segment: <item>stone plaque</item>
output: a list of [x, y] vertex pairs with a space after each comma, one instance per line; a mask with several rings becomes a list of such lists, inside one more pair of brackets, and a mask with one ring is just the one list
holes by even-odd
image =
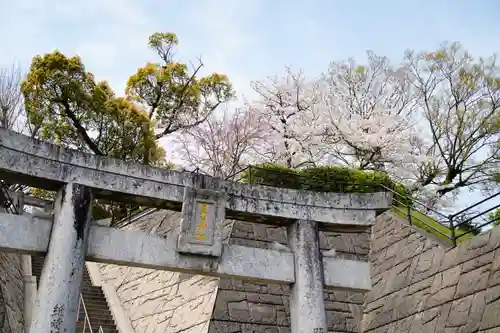
[[208, 245], [213, 244], [213, 232], [215, 228], [215, 220], [216, 216], [215, 211], [215, 203], [196, 200], [195, 207], [195, 223], [192, 224], [191, 230], [191, 234], [192, 238], [189, 242], [206, 244]]
[[177, 243], [177, 251], [181, 253], [214, 256], [220, 256], [222, 249], [222, 226], [225, 216], [226, 193], [220, 191], [194, 188], [186, 186], [184, 192], [184, 200], [182, 208], [182, 217], [179, 236]]

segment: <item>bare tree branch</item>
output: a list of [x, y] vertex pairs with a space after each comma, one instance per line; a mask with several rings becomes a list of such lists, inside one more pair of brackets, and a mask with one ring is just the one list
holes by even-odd
[[14, 65], [9, 68], [0, 68], [0, 127], [18, 131], [23, 131], [26, 120], [26, 116], [24, 112], [22, 94], [20, 88], [22, 78], [22, 74], [20, 68]]
[[226, 110], [222, 116], [210, 115], [205, 122], [196, 127], [189, 128], [178, 135], [176, 142], [179, 146], [178, 153], [188, 168], [197, 168], [204, 173], [223, 178], [233, 177], [246, 165], [254, 162], [253, 157], [258, 148], [266, 139], [269, 132], [263, 119], [257, 114], [252, 113], [249, 109], [237, 109], [232, 112]]

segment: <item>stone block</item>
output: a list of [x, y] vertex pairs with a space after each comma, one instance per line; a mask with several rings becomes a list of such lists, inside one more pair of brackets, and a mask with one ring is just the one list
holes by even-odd
[[246, 299], [250, 302], [267, 304], [278, 305], [283, 305], [283, 300], [281, 296], [277, 295], [258, 293], [254, 293], [248, 292], [246, 295]]
[[484, 266], [479, 268], [478, 268], [460, 276], [457, 289], [457, 297], [462, 297], [484, 289], [486, 288], [488, 282], [489, 272], [489, 266]]
[[242, 322], [242, 323], [247, 322], [248, 322], [250, 315], [250, 313], [247, 301], [242, 301], [238, 302], [228, 302], [228, 306], [229, 316], [231, 321]]
[[489, 265], [490, 266], [491, 266], [494, 256], [494, 252], [490, 252], [485, 254], [478, 257], [476, 257], [468, 261], [464, 262], [461, 269], [462, 273], [463, 274], [480, 267]]
[[422, 313], [420, 313], [414, 317], [417, 320], [415, 321], [420, 320], [419, 324], [421, 332], [434, 332], [438, 324], [441, 309], [440, 307], [436, 307], [425, 311]]
[[492, 329], [495, 328], [500, 327], [500, 322], [499, 318], [500, 310], [500, 299], [497, 299], [486, 305], [484, 312], [482, 316], [480, 328], [482, 330]]
[[490, 236], [490, 237], [487, 247], [486, 245], [486, 250], [488, 251], [492, 250], [496, 250], [500, 248], [500, 230], [496, 229], [498, 228], [493, 228], [490, 232], [489, 230]]
[[452, 303], [447, 303], [443, 305], [436, 308], [439, 309], [439, 315], [436, 322], [435, 331], [434, 333], [444, 333], [446, 329], [446, 326], [451, 309]]
[[227, 193], [222, 191], [211, 190], [185, 186], [182, 210], [182, 217], [177, 244], [177, 252], [218, 257], [222, 254], [222, 244], [223, 228], [225, 217], [225, 209], [227, 198]]
[[393, 303], [394, 309], [394, 320], [398, 320], [407, 317], [416, 313], [422, 310], [426, 301], [429, 297], [428, 290], [422, 290], [420, 291], [408, 296], [404, 292], [400, 293], [400, 294], [395, 303]]
[[435, 277], [431, 277], [426, 279], [425, 279], [409, 286], [408, 287], [406, 293], [407, 297], [408, 296], [421, 291], [431, 291], [430, 289]]
[[331, 310], [337, 312], [345, 312], [350, 313], [351, 311], [349, 305], [349, 303], [338, 302], [332, 301], [325, 301], [325, 306], [326, 310]]
[[274, 306], [269, 304], [253, 303], [249, 302], [248, 305], [250, 313], [250, 320], [252, 323], [267, 324], [277, 324], [276, 319], [277, 315], [276, 314], [276, 310]]
[[227, 303], [223, 298], [218, 295], [216, 299], [216, 300], [212, 316], [213, 319], [218, 320], [222, 320], [226, 321], [230, 319], [229, 312], [227, 305]]
[[430, 292], [433, 294], [437, 293], [439, 290], [453, 286], [457, 284], [459, 280], [461, 271], [461, 266], [455, 266], [435, 275], [432, 279], [432, 283]]
[[284, 244], [287, 244], [288, 242], [287, 240], [286, 229], [282, 227], [276, 227], [266, 226], [266, 228], [267, 240], [272, 242], [272, 241]]
[[212, 320], [209, 326], [208, 333], [238, 333], [241, 331], [240, 328], [240, 324], [235, 322], [226, 321], [222, 321]]
[[23, 312], [24, 306], [23, 299], [24, 295], [23, 288], [23, 280], [21, 268], [20, 255], [18, 254], [0, 252], [0, 332], [13, 333], [23, 333], [24, 321]]
[[418, 263], [413, 272], [412, 283], [416, 282], [431, 276], [438, 272], [440, 269], [440, 264], [444, 255], [444, 254], [439, 248], [435, 247], [428, 250], [420, 254], [419, 258]]
[[486, 305], [486, 300], [485, 296], [487, 292], [483, 291], [473, 295], [473, 299], [470, 311], [468, 314], [468, 318], [467, 322], [463, 328], [462, 332], [477, 332], [481, 326], [481, 322], [482, 318]]
[[353, 317], [349, 314], [344, 313], [340, 312], [328, 311], [326, 312], [327, 322], [327, 326], [329, 331], [340, 332], [345, 332], [347, 329], [347, 319], [349, 319]]
[[424, 308], [427, 309], [443, 304], [450, 301], [454, 299], [455, 294], [456, 290], [456, 286], [452, 286], [441, 289], [435, 293], [430, 295], [427, 299]]
[[461, 262], [461, 258], [459, 256], [459, 252], [460, 248], [459, 247], [455, 247], [444, 252], [444, 255], [442, 259], [440, 267], [442, 271], [452, 267], [456, 266]]
[[245, 324], [241, 324], [241, 333], [254, 333], [258, 332], [267, 333], [290, 333], [290, 329], [287, 327], [280, 327], [276, 325], [265, 325], [253, 324], [243, 323]]
[[290, 326], [290, 315], [283, 311], [277, 311], [276, 314], [276, 324], [279, 326], [286, 326], [286, 327]]
[[474, 296], [473, 295], [466, 297], [452, 302], [451, 311], [448, 317], [447, 327], [457, 327], [464, 326], [469, 320], [468, 316], [471, 308]]
[[229, 302], [239, 302], [245, 300], [247, 295], [245, 292], [241, 291], [223, 290], [219, 290], [217, 297], [217, 299], [219, 299], [223, 300], [228, 303]]
[[220, 278], [219, 280], [218, 289], [221, 290], [233, 290], [232, 279], [228, 278]]

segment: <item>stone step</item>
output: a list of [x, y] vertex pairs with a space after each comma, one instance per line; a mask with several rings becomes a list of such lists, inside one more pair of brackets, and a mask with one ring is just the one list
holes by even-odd
[[[97, 331], [97, 330], [99, 327], [100, 326], [104, 329], [109, 329], [117, 331], [117, 327], [116, 329], [115, 325], [107, 324], [101, 325], [92, 325], [91, 323], [93, 331]], [[76, 326], [78, 327], [76, 328], [83, 328], [84, 324], [83, 322], [78, 322]], [[88, 329], [88, 324], [87, 326], [87, 331]]]
[[[86, 307], [87, 313], [90, 313], [100, 315], [109, 315], [112, 313], [107, 309], [109, 308], [99, 305], [94, 305]], [[82, 309], [81, 313], [83, 311]]]
[[[113, 326], [102, 326], [103, 330], [104, 333], [119, 333], [117, 329]], [[78, 323], [75, 332], [80, 333], [90, 333], [88, 327], [84, 328], [86, 329], [84, 331], [83, 324]], [[93, 325], [92, 327], [93, 333], [98, 333], [99, 325], [95, 327]]]
[[94, 300], [98, 300], [102, 299], [105, 300], [105, 296], [104, 295], [88, 293], [82, 292], [84, 299]]
[[111, 314], [108, 309], [108, 311], [104, 310], [106, 309], [92, 308], [94, 309], [87, 309], [87, 314], [88, 312], [89, 316], [98, 316], [100, 317], [107, 316], [111, 318], [112, 318]]
[[93, 306], [97, 306], [101, 307], [103, 305], [107, 306], [108, 304], [105, 298], [104, 297], [94, 298], [83, 295], [84, 303], [85, 301], [85, 306], [86, 308], [90, 308]]
[[[90, 321], [92, 325], [92, 326], [101, 325], [115, 325], [115, 324], [114, 320], [107, 318], [108, 319], [103, 318], [99, 318], [94, 316], [89, 316]], [[77, 322], [82, 322], [82, 324], [85, 320], [85, 318], [84, 316], [80, 316]]]
[[[110, 314], [106, 315], [101, 315], [94, 313], [88, 313], [88, 317], [90, 318], [91, 322], [92, 323], [97, 322], [95, 323], [99, 322], [103, 323], [104, 322], [111, 324], [115, 324], [115, 322], [111, 315]], [[86, 315], [82, 314], [78, 317], [82, 322], [85, 318], [85, 316]]]

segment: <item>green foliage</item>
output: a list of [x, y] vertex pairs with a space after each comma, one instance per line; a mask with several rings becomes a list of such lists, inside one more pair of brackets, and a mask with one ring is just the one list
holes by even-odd
[[242, 173], [242, 181], [250, 183], [278, 187], [326, 192], [359, 193], [366, 193], [391, 190], [395, 192], [395, 197], [398, 197], [394, 204], [405, 205], [412, 205], [411, 194], [403, 185], [394, 183], [384, 172], [367, 171], [351, 168], [335, 166], [328, 166], [314, 167], [296, 170], [277, 164], [267, 163], [256, 166], [250, 168]]
[[455, 221], [455, 224], [460, 224], [456, 229], [457, 230], [459, 234], [469, 233], [472, 235], [477, 235], [481, 233], [481, 229], [476, 229], [477, 227], [477, 225], [471, 221], [466, 222], [461, 224], [460, 225], [461, 221], [462, 220], [458, 219]]
[[127, 95], [146, 109], [150, 119], [156, 119], [163, 131], [155, 136], [158, 138], [185, 128], [195, 126], [203, 121], [221, 104], [231, 99], [234, 95], [231, 85], [226, 75], [213, 73], [205, 77], [198, 78], [197, 74], [202, 66], [201, 62], [191, 74], [187, 65], [173, 60], [173, 49], [178, 43], [177, 35], [170, 33], [154, 33], [149, 40], [149, 46], [162, 59], [163, 63], [148, 63], [143, 67], [138, 69], [128, 80], [126, 90]]
[[300, 189], [304, 180], [296, 170], [287, 167], [283, 165], [270, 163], [259, 164], [261, 165], [252, 166], [241, 174], [241, 181], [248, 183], [278, 187], [283, 188]]
[[[190, 75], [186, 65], [172, 61], [172, 48], [179, 43], [176, 35], [169, 33], [154, 33], [149, 40], [149, 47], [157, 52], [164, 64], [148, 64], [130, 78], [127, 87], [128, 97], [116, 97], [113, 91], [106, 82], [96, 82], [92, 73], [88, 72], [79, 56], [69, 57], [58, 51], [34, 57], [28, 74], [21, 86], [29, 123], [39, 138], [66, 147], [90, 152], [131, 162], [137, 162], [167, 168], [171, 167], [164, 159], [165, 151], [157, 142], [158, 137], [155, 132], [156, 122], [165, 127], [164, 134], [171, 133], [203, 120], [220, 103], [232, 97], [231, 85], [225, 75], [213, 74], [197, 80], [195, 73]], [[117, 219], [124, 217], [131, 208], [125, 205], [96, 202], [93, 209], [94, 219], [110, 217]], [[56, 193], [39, 189], [32, 189], [32, 194], [52, 201]]]
[[500, 88], [499, 66], [495, 56], [486, 58], [475, 58], [458, 43], [445, 43], [438, 50], [416, 54], [408, 51], [406, 59], [415, 79], [413, 85], [419, 96], [417, 104], [422, 107], [423, 114], [422, 124], [427, 124], [434, 143], [433, 147], [440, 147], [433, 152], [434, 157], [427, 167], [421, 169], [421, 185], [425, 186], [430, 184], [445, 185], [436, 192], [441, 196], [461, 188], [483, 185], [490, 187], [492, 180], [492, 174], [497, 173], [500, 159], [500, 148], [498, 144], [500, 136], [500, 110], [497, 105]]
[[491, 212], [488, 216], [488, 221], [495, 221], [492, 223], [496, 226], [500, 225], [500, 208], [497, 208], [495, 211]]
[[63, 146], [84, 151], [90, 151], [98, 155], [104, 155], [134, 162], [142, 162], [146, 161], [150, 164], [162, 164], [165, 151], [157, 144], [154, 130], [154, 125], [148, 117], [145, 111], [126, 98], [117, 98], [106, 82], [95, 82], [93, 75], [85, 70], [84, 66], [79, 57], [68, 58], [58, 51], [43, 55], [34, 57], [28, 74], [21, 87], [25, 100], [25, 106], [29, 121], [32, 126], [39, 129], [38, 134], [41, 139]]
[[[179, 42], [176, 35], [172, 33], [155, 33], [150, 36], [148, 45], [161, 59], [162, 63], [148, 63], [129, 78], [126, 88], [127, 97], [117, 97], [106, 82], [96, 82], [92, 73], [86, 71], [84, 64], [79, 56], [69, 57], [58, 51], [34, 57], [28, 74], [21, 87], [30, 126], [35, 128], [36, 136], [59, 145], [128, 161], [160, 166], [164, 165], [164, 150], [158, 145], [157, 140], [165, 135], [200, 124], [213, 112], [216, 107], [232, 98], [234, 94], [227, 76], [215, 73], [202, 77], [196, 77], [202, 63], [191, 72], [186, 64], [174, 61], [174, 48]], [[154, 132], [158, 126], [162, 128], [161, 133]]]
[[[254, 166], [243, 172], [240, 181], [255, 184], [286, 188], [327, 192], [356, 193], [366, 193], [393, 190], [393, 211], [402, 218], [408, 219], [408, 208], [410, 208], [412, 217], [412, 224], [450, 243], [451, 231], [446, 226], [413, 208], [411, 193], [404, 185], [393, 182], [385, 172], [368, 171], [352, 168], [333, 166], [326, 166], [307, 168], [299, 170], [295, 170], [279, 164], [266, 163]], [[474, 227], [464, 224], [455, 231], [457, 236], [467, 232]], [[460, 241], [480, 232], [476, 231], [459, 239]], [[436, 233], [435, 229], [441, 231]]]

